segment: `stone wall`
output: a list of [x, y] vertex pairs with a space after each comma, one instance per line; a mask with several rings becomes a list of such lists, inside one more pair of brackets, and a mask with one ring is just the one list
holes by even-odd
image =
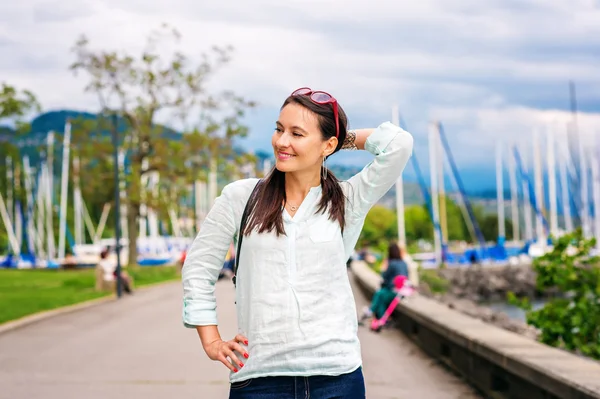
[[421, 294], [436, 300], [444, 304], [449, 308], [504, 329], [534, 340], [538, 337], [539, 331], [523, 321], [512, 319], [506, 314], [500, 311], [496, 311], [484, 305], [485, 302], [498, 301], [506, 301], [507, 293], [512, 291], [519, 296], [525, 296], [532, 298], [539, 296], [535, 282], [535, 271], [529, 266], [484, 267], [477, 265], [471, 267], [444, 269], [437, 270], [438, 274], [450, 282], [448, 292], [443, 294], [433, 294], [423, 282], [419, 287]]
[[476, 265], [469, 267], [439, 269], [438, 274], [450, 282], [449, 293], [456, 297], [468, 299], [475, 302], [483, 302], [502, 301], [506, 300], [507, 293], [512, 291], [519, 296], [525, 296], [532, 298], [541, 295], [537, 292], [536, 285], [536, 275], [530, 265], [516, 266], [490, 267], [485, 266]]
[[429, 297], [445, 305], [449, 308], [460, 312], [471, 317], [478, 319], [495, 326], [518, 334], [533, 340], [537, 339], [539, 335], [539, 331], [535, 328], [522, 321], [510, 318], [506, 313], [494, 310], [488, 307], [479, 304], [471, 300], [459, 298], [450, 294], [426, 294], [425, 296]]
[[[559, 349], [550, 347], [497, 327], [467, 315], [465, 311], [457, 312], [457, 308], [441, 304], [418, 293], [399, 302], [395, 314], [398, 326], [403, 332], [433, 358], [459, 373], [468, 381], [484, 393], [485, 397], [501, 399], [523, 398], [532, 399], [600, 399], [600, 363]], [[379, 288], [382, 279], [363, 262], [352, 262], [351, 273], [363, 291], [370, 296]]]

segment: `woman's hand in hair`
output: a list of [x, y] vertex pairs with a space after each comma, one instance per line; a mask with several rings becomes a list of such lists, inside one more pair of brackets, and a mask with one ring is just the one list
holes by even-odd
[[366, 129], [356, 129], [348, 131], [346, 138], [342, 146], [342, 149], [353, 150], [364, 150], [366, 141], [368, 137], [372, 134], [375, 129], [371, 128]]
[[246, 337], [238, 333], [235, 338], [229, 341], [217, 340], [208, 345], [205, 350], [209, 358], [213, 360], [222, 362], [229, 369], [234, 372], [237, 372], [244, 364], [240, 357], [249, 358], [249, 354], [241, 344], [248, 345], [248, 341]]

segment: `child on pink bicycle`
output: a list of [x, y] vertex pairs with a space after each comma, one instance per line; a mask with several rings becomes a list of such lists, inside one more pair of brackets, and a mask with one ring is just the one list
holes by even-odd
[[408, 267], [405, 261], [403, 260], [405, 251], [395, 242], [391, 242], [388, 247], [388, 255], [386, 260], [382, 264], [382, 274], [383, 281], [379, 290], [373, 296], [370, 306], [364, 308], [358, 323], [362, 324], [367, 318], [374, 317], [378, 319], [382, 317], [389, 305], [396, 296], [395, 284], [394, 282], [397, 276], [403, 276], [408, 278]]

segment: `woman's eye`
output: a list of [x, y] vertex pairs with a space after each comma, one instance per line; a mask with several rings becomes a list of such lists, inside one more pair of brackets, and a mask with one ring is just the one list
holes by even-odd
[[281, 128], [277, 127], [276, 126], [275, 131], [279, 132], [283, 132], [283, 130]]
[[294, 136], [297, 137], [302, 137], [302, 134], [297, 133], [293, 133]]

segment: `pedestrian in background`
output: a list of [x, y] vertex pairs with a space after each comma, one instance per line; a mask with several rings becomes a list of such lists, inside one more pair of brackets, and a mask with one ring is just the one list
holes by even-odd
[[380, 319], [387, 308], [396, 295], [394, 281], [396, 277], [402, 275], [408, 279], [409, 275], [408, 266], [404, 260], [405, 254], [405, 250], [399, 246], [396, 242], [390, 242], [388, 246], [388, 251], [387, 258], [382, 262], [381, 269], [382, 282], [380, 288], [373, 296], [370, 306], [365, 307], [360, 318], [361, 324], [366, 319], [373, 316]]

